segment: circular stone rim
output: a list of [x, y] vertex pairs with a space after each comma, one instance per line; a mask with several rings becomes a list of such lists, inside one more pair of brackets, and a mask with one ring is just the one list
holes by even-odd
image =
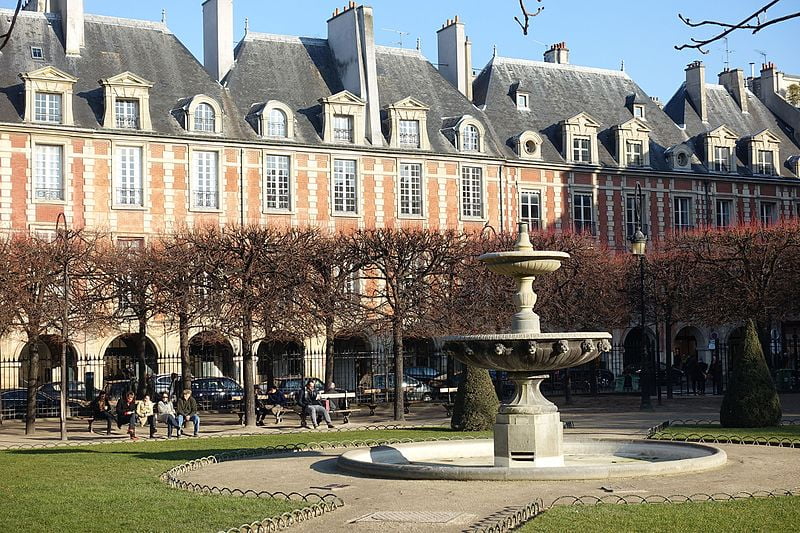
[[[615, 463], [609, 464], [580, 464], [572, 466], [542, 467], [461, 466], [444, 464], [416, 464], [376, 463], [357, 458], [378, 447], [362, 448], [348, 451], [338, 457], [337, 464], [342, 470], [377, 478], [443, 480], [477, 480], [490, 481], [535, 480], [560, 481], [565, 480], [590, 480], [614, 478], [681, 474], [711, 470], [722, 466], [728, 461], [725, 450], [707, 444], [666, 441], [654, 441], [634, 439], [587, 439], [564, 441], [565, 448], [577, 445], [585, 445], [601, 448], [605, 444], [631, 445], [648, 449], [655, 447], [673, 451], [690, 450], [705, 452], [705, 455], [666, 460], [658, 462]], [[493, 441], [489, 439], [419, 442], [387, 445], [399, 452], [408, 449], [428, 447], [442, 449], [456, 445], [485, 446], [493, 451]], [[431, 461], [446, 458], [446, 454], [437, 450], [429, 456]]]

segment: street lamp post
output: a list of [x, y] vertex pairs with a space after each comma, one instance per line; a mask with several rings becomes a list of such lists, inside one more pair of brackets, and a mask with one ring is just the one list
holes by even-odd
[[[66, 217], [63, 212], [58, 215], [56, 223], [56, 233], [62, 245], [63, 275], [62, 345], [61, 347], [60, 370], [61, 374], [60, 415], [60, 437], [62, 441], [68, 440], [67, 429], [68, 385], [68, 369], [67, 360], [68, 338], [68, 316], [69, 294], [68, 249], [68, 233]], [[63, 229], [59, 229], [62, 223], [63, 223]]]
[[631, 243], [631, 253], [639, 258], [640, 296], [640, 357], [642, 368], [640, 379], [641, 400], [640, 409], [645, 410], [651, 410], [652, 406], [650, 398], [649, 381], [649, 363], [645, 348], [645, 328], [646, 316], [645, 301], [644, 266], [647, 238], [643, 231], [642, 220], [642, 213], [643, 201], [641, 185], [636, 182], [634, 209], [636, 230], [630, 239]]

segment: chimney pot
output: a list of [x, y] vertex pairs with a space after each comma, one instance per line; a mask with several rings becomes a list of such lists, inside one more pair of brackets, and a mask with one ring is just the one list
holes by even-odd
[[705, 85], [705, 67], [701, 61], [695, 61], [686, 66], [685, 90], [700, 118], [702, 122], [707, 122], [707, 105]]
[[553, 44], [544, 54], [544, 61], [546, 62], [560, 64], [569, 64], [569, 51], [564, 40]]

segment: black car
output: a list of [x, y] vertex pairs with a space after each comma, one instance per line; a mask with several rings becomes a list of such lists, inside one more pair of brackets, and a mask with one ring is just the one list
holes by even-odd
[[219, 377], [217, 378], [202, 378], [194, 379], [191, 386], [192, 394], [201, 408], [206, 409], [228, 408], [233, 407], [243, 400], [244, 390], [235, 380], [225, 377]]
[[[14, 389], [3, 392], [0, 396], [2, 400], [2, 412], [3, 418], [13, 419], [25, 417], [27, 409], [27, 389]], [[59, 400], [38, 391], [36, 395], [36, 416], [44, 418], [58, 416], [60, 405]]]
[[[667, 386], [667, 367], [665, 363], [659, 363], [659, 369], [657, 375], [657, 384], [663, 386]], [[680, 386], [684, 377], [684, 372], [676, 367], [672, 367], [670, 374], [672, 378], [671, 381], [674, 386]], [[639, 364], [635, 365], [630, 365], [625, 368], [625, 373], [634, 374], [641, 376], [642, 370], [642, 366]]]
[[[86, 392], [85, 383], [81, 381], [68, 381], [68, 398], [72, 400], [86, 400]], [[61, 393], [61, 382], [50, 382], [41, 386], [39, 390], [50, 398], [59, 398]]]
[[[307, 381], [311, 380], [314, 384], [314, 389], [319, 392], [325, 391], [324, 382], [317, 378], [288, 377], [284, 378], [275, 378], [275, 384], [277, 388], [285, 397], [288, 401], [292, 402], [296, 401], [298, 392], [304, 388]], [[267, 382], [261, 384], [261, 390], [265, 392], [267, 389]]]

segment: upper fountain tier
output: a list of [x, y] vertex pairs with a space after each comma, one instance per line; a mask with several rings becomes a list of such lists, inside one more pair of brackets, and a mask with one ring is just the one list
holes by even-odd
[[489, 269], [496, 273], [517, 278], [523, 278], [553, 272], [559, 269], [562, 261], [570, 257], [568, 253], [555, 251], [534, 251], [530, 240], [526, 223], [520, 223], [518, 238], [512, 251], [494, 252], [483, 254], [479, 258]]

